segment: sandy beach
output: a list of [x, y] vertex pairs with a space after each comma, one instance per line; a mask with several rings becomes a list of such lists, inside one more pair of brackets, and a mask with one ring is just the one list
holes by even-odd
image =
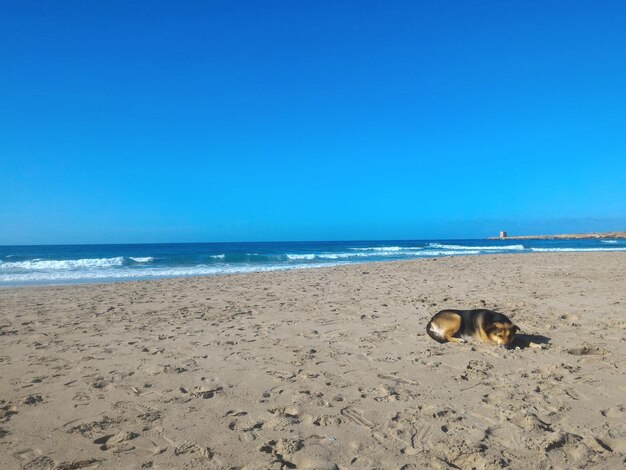
[[[6, 288], [0, 291], [0, 469], [152, 468], [279, 469], [342, 469], [505, 468], [520, 469], [623, 468], [626, 455], [626, 253], [549, 253], [428, 259], [252, 274], [88, 285]], [[424, 333], [430, 316], [443, 308], [490, 308], [509, 315], [525, 334], [545, 337], [544, 349], [506, 350], [480, 344], [437, 344]]]

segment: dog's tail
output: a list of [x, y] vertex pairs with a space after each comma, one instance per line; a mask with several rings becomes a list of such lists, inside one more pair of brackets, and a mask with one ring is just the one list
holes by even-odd
[[437, 334], [436, 330], [433, 329], [432, 324], [432, 320], [427, 324], [426, 329], [426, 331], [429, 336], [434, 340], [440, 343], [446, 343], [447, 341], [442, 337]]

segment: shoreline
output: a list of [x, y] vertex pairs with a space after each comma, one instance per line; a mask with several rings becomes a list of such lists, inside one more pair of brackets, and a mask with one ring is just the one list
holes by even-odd
[[350, 263], [417, 259], [422, 258], [440, 258], [448, 256], [481, 255], [504, 253], [567, 251], [626, 251], [626, 246], [622, 240], [586, 240], [544, 241], [540, 240], [488, 241], [475, 239], [447, 241], [410, 240], [379, 242], [316, 242], [266, 245], [258, 244], [200, 245], [177, 244], [166, 247], [149, 245], [141, 247], [111, 245], [87, 248], [80, 246], [73, 246], [46, 248], [0, 249], [0, 283], [3, 287], [23, 285], [73, 285], [150, 279], [232, 274], [244, 272], [296, 269], [328, 266]]
[[[359, 266], [384, 263], [402, 263], [423, 260], [433, 260], [453, 258], [469, 258], [489, 256], [524, 255], [534, 255], [550, 253], [539, 248], [529, 248], [536, 251], [518, 252], [514, 253], [506, 252], [492, 252], [453, 254], [445, 254], [429, 257], [419, 257], [403, 259], [356, 261], [338, 261], [334, 263], [309, 265], [258, 267], [258, 269], [248, 269], [240, 271], [212, 273], [207, 274], [173, 275], [156, 275], [150, 276], [121, 278], [113, 277], [108, 280], [104, 277], [91, 279], [71, 279], [63, 281], [18, 281], [12, 284], [6, 284], [0, 283], [0, 292], [4, 289], [55, 286], [87, 286], [130, 283], [139, 282], [149, 282], [165, 280], [224, 277], [266, 273], [324, 269], [345, 266]], [[583, 248], [579, 251], [575, 249], [566, 252], [573, 253], [599, 252], [612, 253], [617, 253], [625, 251], [622, 247], [616, 248], [602, 247], [604, 248], [591, 249]], [[558, 250], [553, 254], [559, 254]]]
[[[626, 410], [621, 403], [626, 384], [626, 292], [617, 287], [626, 284], [626, 252], [467, 255], [463, 256], [356, 264], [309, 269], [97, 284], [11, 287], [0, 291], [0, 468], [223, 468], [252, 469], [289, 467], [334, 469], [389, 468], [500, 468], [503, 463], [512, 468], [618, 468], [626, 457]], [[488, 308], [506, 313], [528, 335], [542, 335], [550, 341], [545, 349], [505, 350], [482, 344], [438, 344], [426, 336], [425, 326], [432, 315], [443, 308]]]

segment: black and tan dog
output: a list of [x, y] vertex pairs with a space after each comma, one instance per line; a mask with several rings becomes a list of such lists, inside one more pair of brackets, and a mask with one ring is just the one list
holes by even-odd
[[515, 339], [515, 334], [519, 329], [509, 318], [500, 313], [483, 309], [476, 310], [443, 310], [432, 317], [426, 328], [427, 333], [431, 338], [440, 343], [452, 342], [459, 343], [465, 343], [467, 338], [474, 338], [482, 342], [498, 345], [507, 349], [511, 347]]

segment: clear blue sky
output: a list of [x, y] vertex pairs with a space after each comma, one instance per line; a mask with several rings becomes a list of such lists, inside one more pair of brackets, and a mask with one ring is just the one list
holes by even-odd
[[484, 237], [502, 228], [517, 233], [626, 229], [626, 1], [300, 1], [95, 2], [75, 1], [0, 1], [0, 244], [439, 238]]

